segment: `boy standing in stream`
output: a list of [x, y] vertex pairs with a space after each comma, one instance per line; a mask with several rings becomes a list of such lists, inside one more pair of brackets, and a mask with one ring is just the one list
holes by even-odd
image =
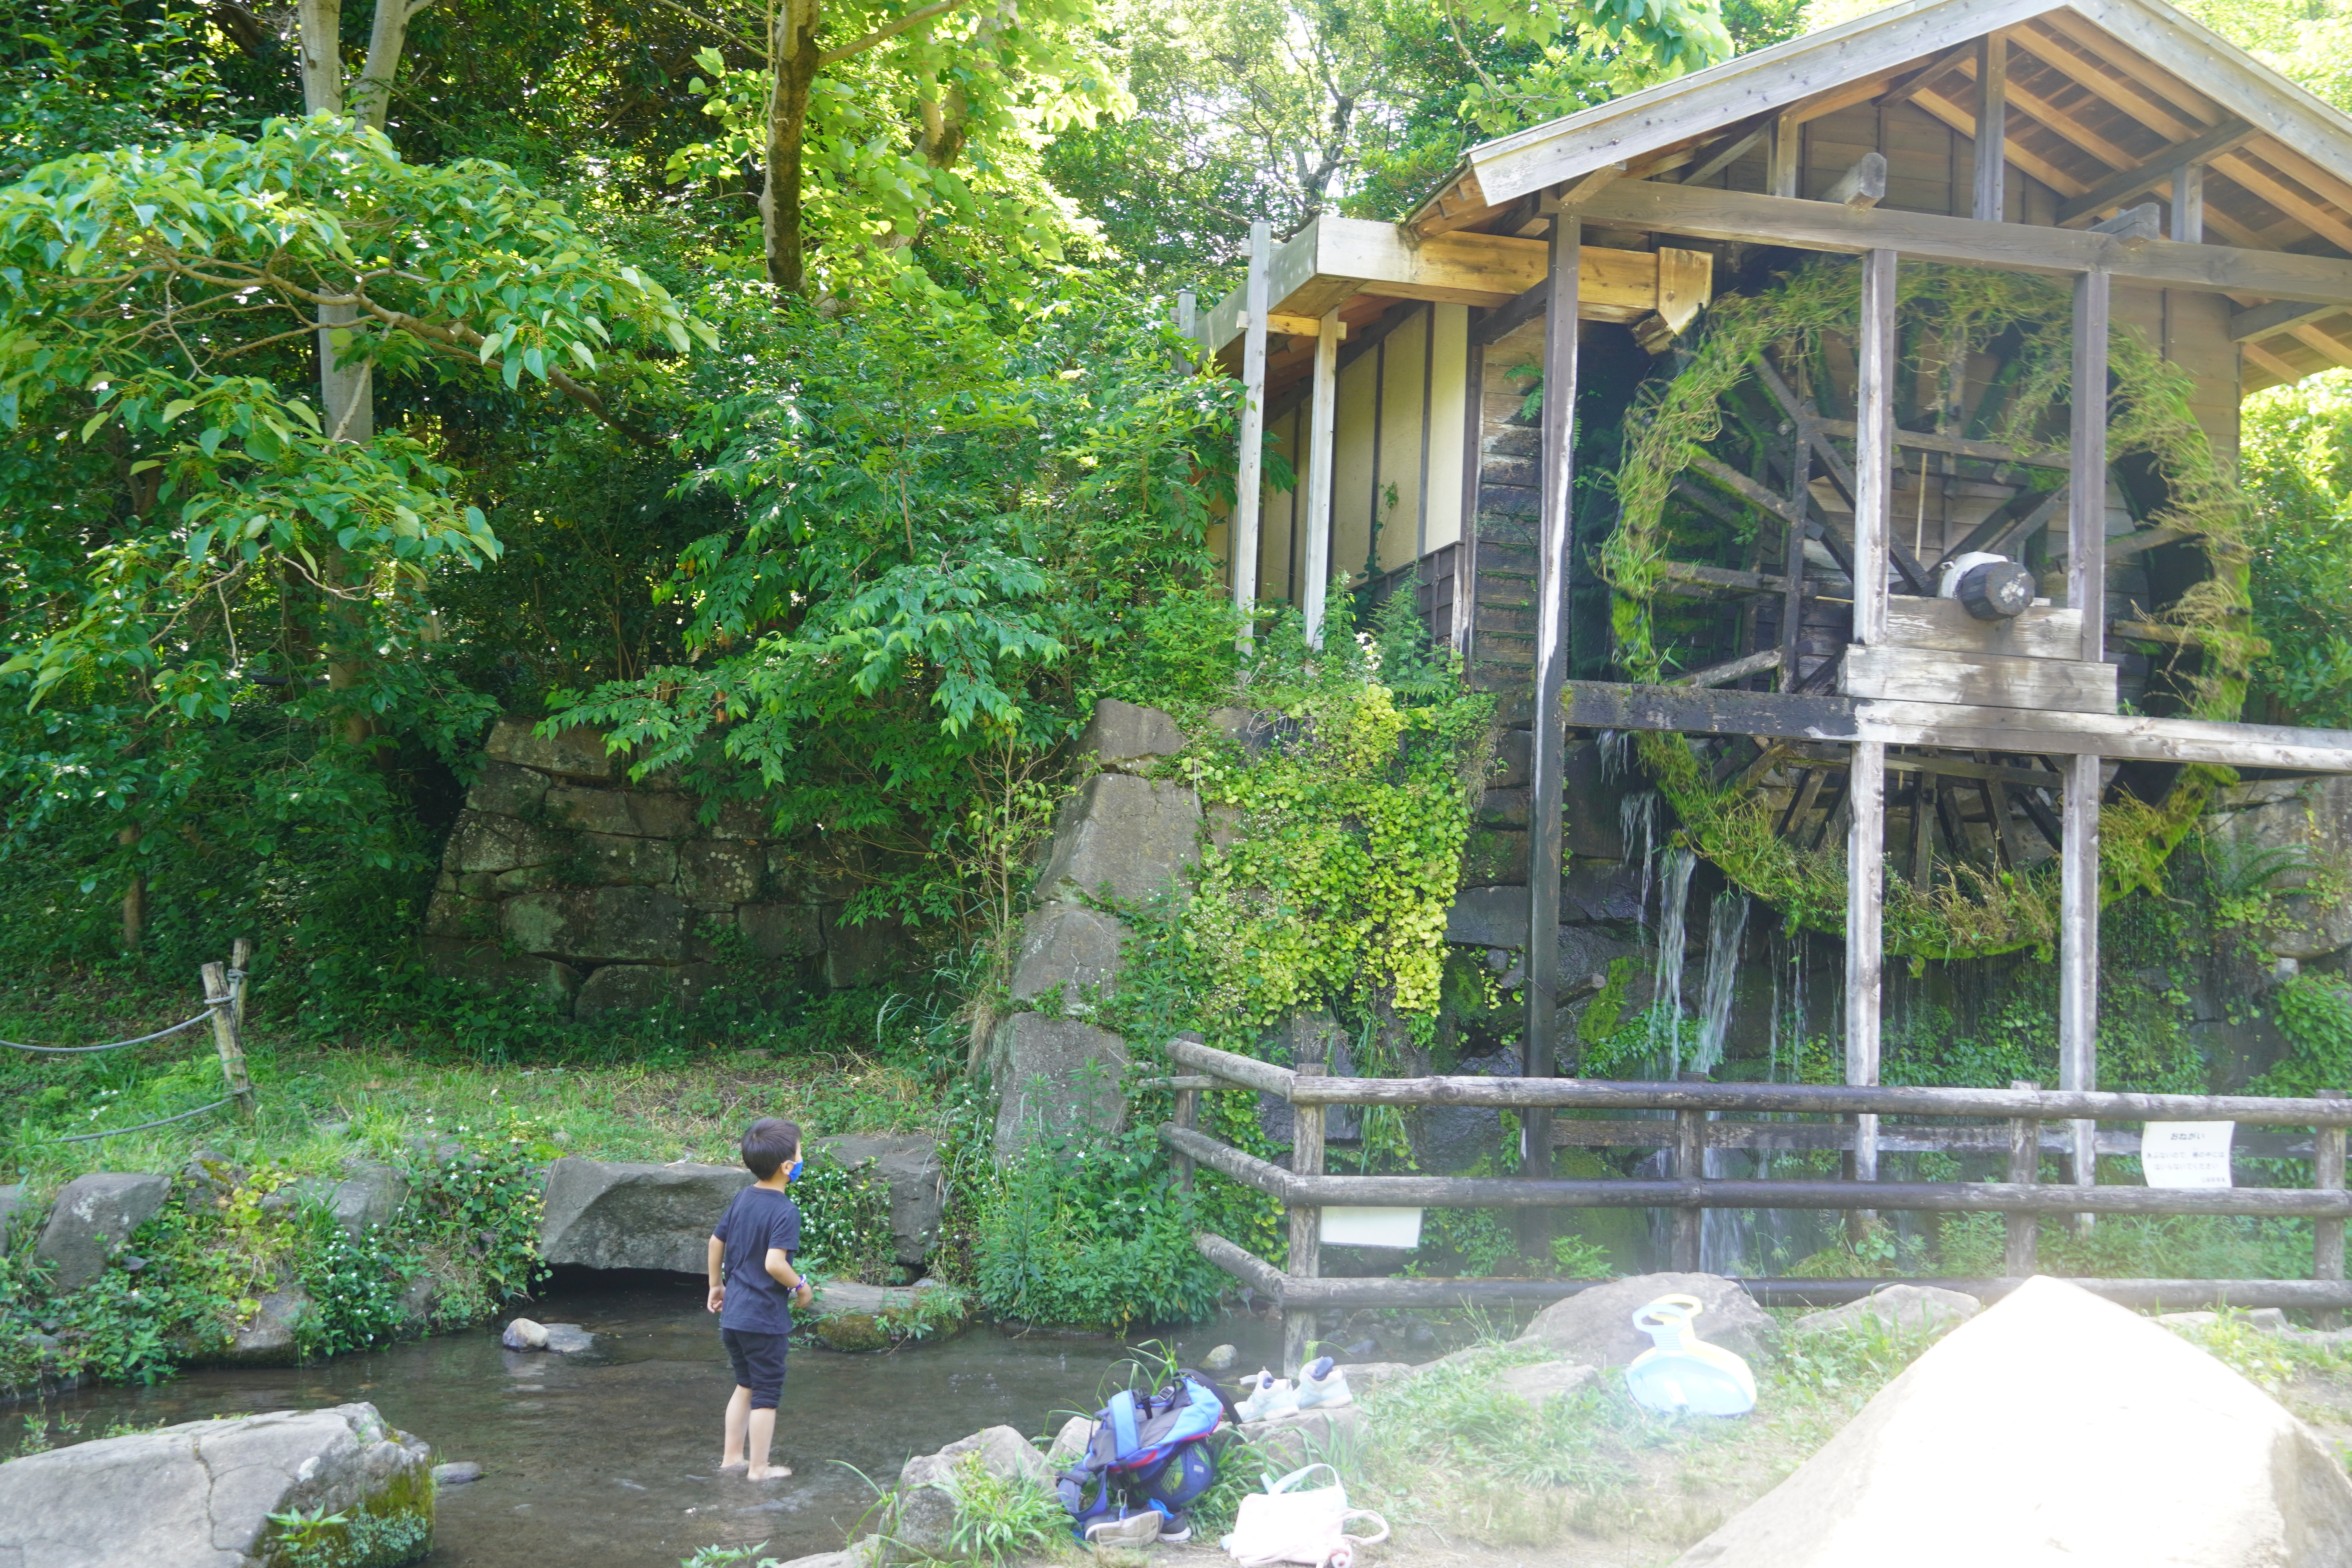
[[752, 1481], [788, 1476], [791, 1469], [769, 1462], [792, 1323], [791, 1306], [808, 1306], [814, 1296], [792, 1263], [800, 1244], [800, 1213], [784, 1190], [799, 1167], [800, 1131], [793, 1122], [763, 1118], [749, 1127], [740, 1142], [742, 1162], [757, 1179], [737, 1194], [713, 1231], [708, 1248], [708, 1310], [721, 1314], [721, 1339], [730, 1360], [736, 1385], [726, 1410], [722, 1470], [742, 1467]]

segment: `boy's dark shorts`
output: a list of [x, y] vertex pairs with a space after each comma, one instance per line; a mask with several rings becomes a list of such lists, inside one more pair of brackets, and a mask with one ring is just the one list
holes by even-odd
[[722, 1342], [730, 1357], [736, 1384], [751, 1391], [751, 1409], [776, 1409], [786, 1373], [787, 1334], [721, 1329]]

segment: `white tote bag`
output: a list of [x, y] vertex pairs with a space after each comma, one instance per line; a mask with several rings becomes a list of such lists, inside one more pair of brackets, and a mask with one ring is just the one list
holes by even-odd
[[[1385, 1541], [1389, 1529], [1377, 1514], [1349, 1509], [1335, 1469], [1319, 1462], [1267, 1483], [1267, 1491], [1243, 1498], [1234, 1530], [1220, 1544], [1244, 1568], [1265, 1568], [1283, 1563], [1307, 1564], [1311, 1568], [1348, 1568], [1356, 1546]], [[1350, 1535], [1345, 1527], [1353, 1519], [1370, 1520], [1377, 1528], [1377, 1534]], [[1331, 1485], [1310, 1488], [1299, 1485], [1317, 1469], [1330, 1473]]]

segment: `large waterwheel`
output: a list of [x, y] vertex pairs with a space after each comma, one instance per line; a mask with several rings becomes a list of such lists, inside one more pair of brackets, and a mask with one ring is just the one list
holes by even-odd
[[[2112, 333], [2105, 604], [2066, 604], [2070, 312], [2067, 293], [2037, 279], [1906, 268], [1896, 396], [1889, 616], [1912, 647], [1981, 647], [1989, 635], [2018, 652], [2066, 660], [2085, 613], [2105, 616], [2118, 699], [2135, 710], [2233, 719], [2250, 648], [2237, 531], [2240, 503], [2189, 412], [2186, 381], [2128, 327]], [[1633, 679], [1809, 694], [1843, 689], [1853, 648], [1854, 456], [1853, 268], [1830, 262], [1724, 304], [1692, 350], [1677, 357], [1628, 414], [1618, 531], [1603, 550], [1603, 573], [1620, 592], [1618, 657]], [[2028, 754], [1898, 746], [1888, 752], [1885, 843], [1906, 900], [1889, 898], [1890, 947], [1921, 952], [1989, 952], [2048, 941], [2055, 891], [2032, 872], [2060, 847], [2059, 763]], [[1698, 847], [1731, 876], [1806, 923], [1834, 927], [1847, 797], [1845, 748], [1781, 738], [1688, 739], [1645, 735], [1644, 751]], [[2109, 799], [2137, 804], [2155, 846], [2212, 782], [2210, 773], [2150, 763], [2112, 770]]]

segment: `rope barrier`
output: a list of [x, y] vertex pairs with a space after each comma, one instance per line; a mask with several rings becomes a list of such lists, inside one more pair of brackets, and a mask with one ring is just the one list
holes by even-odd
[[232, 1103], [233, 1096], [172, 1116], [129, 1127], [76, 1135], [44, 1142], [34, 1146], [54, 1146], [80, 1142], [98, 1140], [152, 1129], [192, 1118]]
[[104, 1052], [148, 1043], [181, 1033], [207, 1022], [212, 1016], [214, 1008], [208, 1005], [205, 1010], [189, 1019], [152, 1034], [134, 1038], [100, 1045], [74, 1047], [62, 1047], [29, 1045], [0, 1039], [0, 1047], [32, 1054], [89, 1054]]

